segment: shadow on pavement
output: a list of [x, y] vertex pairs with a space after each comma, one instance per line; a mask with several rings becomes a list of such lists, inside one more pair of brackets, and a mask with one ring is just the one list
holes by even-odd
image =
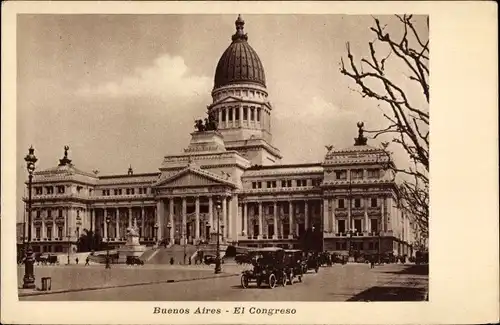
[[347, 300], [348, 301], [426, 301], [426, 296], [425, 298], [426, 293], [424, 288], [393, 287], [372, 287], [358, 294]]
[[405, 268], [405, 269], [398, 271], [383, 271], [383, 273], [399, 274], [401, 275], [405, 274], [406, 275], [429, 275], [429, 266], [427, 265], [413, 265], [411, 266]]

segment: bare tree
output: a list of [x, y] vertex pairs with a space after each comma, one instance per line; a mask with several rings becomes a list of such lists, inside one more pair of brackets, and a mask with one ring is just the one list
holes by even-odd
[[[429, 100], [429, 42], [428, 33], [429, 21], [427, 16], [426, 33], [419, 32], [412, 15], [396, 15], [401, 28], [402, 34], [400, 38], [390, 34], [386, 30], [387, 25], [382, 26], [378, 18], [374, 18], [374, 26], [370, 28], [376, 37], [374, 41], [369, 43], [370, 55], [357, 62], [351, 52], [350, 43], [347, 44], [347, 65], [342, 58], [340, 72], [354, 81], [359, 88], [358, 92], [363, 96], [378, 101], [380, 109], [386, 109], [383, 114], [388, 124], [385, 129], [368, 131], [375, 138], [381, 135], [389, 135], [393, 144], [404, 149], [413, 165], [399, 169], [392, 162], [386, 165], [402, 176], [402, 182], [398, 185], [399, 191], [401, 208], [413, 216], [423, 237], [428, 237], [429, 195], [429, 112], [428, 108]], [[408, 94], [408, 89], [402, 86], [391, 76], [388, 67], [390, 61], [399, 64], [408, 72], [407, 78], [419, 89], [423, 99], [420, 103]], [[387, 148], [390, 143], [383, 143], [383, 148], [389, 159], [391, 155]]]

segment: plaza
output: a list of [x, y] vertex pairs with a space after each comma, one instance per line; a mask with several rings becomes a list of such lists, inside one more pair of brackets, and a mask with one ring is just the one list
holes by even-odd
[[[104, 271], [101, 267], [68, 266], [54, 267], [39, 267], [36, 271], [40, 276], [51, 274], [60, 287], [55, 289], [54, 293], [46, 292], [21, 296], [20, 301], [422, 301], [427, 299], [428, 285], [428, 267], [424, 265], [412, 265], [392, 264], [377, 266], [371, 270], [368, 264], [357, 263], [320, 268], [318, 273], [309, 273], [304, 276], [303, 282], [272, 289], [251, 287], [247, 289], [241, 288], [240, 273], [244, 266], [232, 265], [224, 265], [224, 273], [214, 276], [213, 269], [202, 266], [154, 266], [150, 265], [138, 269], [119, 267]], [[110, 288], [100, 289], [96, 286], [104, 286], [103, 282]], [[61, 290], [64, 286], [75, 286], [71, 289]], [[79, 282], [91, 278], [90, 282]], [[57, 293], [58, 289], [65, 292]]]

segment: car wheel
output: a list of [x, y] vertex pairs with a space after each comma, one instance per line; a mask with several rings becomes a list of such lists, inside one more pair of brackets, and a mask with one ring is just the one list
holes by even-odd
[[277, 280], [275, 275], [273, 274], [272, 273], [269, 277], [268, 282], [269, 280], [269, 287], [272, 289], [276, 287]]
[[287, 285], [288, 279], [287, 275], [284, 271], [282, 274], [282, 280], [281, 278], [282, 286], [285, 287]]
[[246, 288], [244, 289], [248, 288], [248, 285], [249, 281], [247, 276], [246, 275], [242, 275], [241, 278], [241, 284], [242, 288]]

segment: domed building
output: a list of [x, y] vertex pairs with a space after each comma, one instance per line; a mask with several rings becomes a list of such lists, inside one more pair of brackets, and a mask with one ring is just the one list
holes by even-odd
[[147, 174], [135, 174], [131, 165], [126, 174], [107, 175], [79, 170], [68, 157], [68, 146], [58, 166], [48, 170], [35, 172], [34, 183], [32, 238], [35, 252], [74, 252], [79, 236], [89, 230], [98, 234], [115, 247], [125, 244], [126, 229], [137, 223], [141, 244], [152, 246], [161, 242], [165, 247], [149, 257], [153, 262], [164, 263], [181, 250], [189, 256], [202, 246], [209, 247], [217, 237], [225, 244], [243, 247], [278, 246], [327, 251], [353, 256], [357, 254], [377, 254], [410, 255], [413, 238], [413, 221], [398, 208], [398, 194], [393, 173], [386, 168], [389, 161], [384, 151], [368, 145], [363, 133], [363, 123], [358, 124], [358, 134], [351, 148], [329, 149], [324, 161], [310, 164], [281, 164], [281, 153], [272, 143], [273, 107], [269, 101], [264, 66], [244, 31], [245, 21], [238, 15], [235, 34], [216, 65], [212, 101], [207, 107], [208, 119], [199, 119], [189, 143], [182, 153], [167, 154], [158, 170]]

